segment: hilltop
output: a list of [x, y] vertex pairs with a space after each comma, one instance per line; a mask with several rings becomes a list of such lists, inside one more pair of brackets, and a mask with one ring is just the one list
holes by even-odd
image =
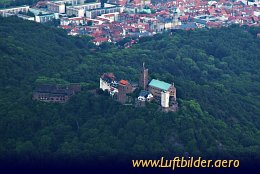
[[[124, 158], [149, 156], [154, 157], [164, 155], [170, 156], [188, 154], [194, 156], [202, 156], [206, 158], [233, 158], [255, 160], [259, 160], [260, 96], [260, 74], [259, 70], [260, 40], [256, 35], [260, 32], [260, 28], [232, 26], [227, 28], [205, 30], [183, 31], [178, 30], [140, 39], [138, 43], [127, 49], [120, 49], [110, 44], [103, 44], [99, 47], [94, 46], [87, 37], [82, 38], [68, 36], [62, 30], [14, 18], [0, 18], [0, 112], [0, 155], [3, 160], [7, 156], [19, 156], [27, 160], [36, 155], [40, 158], [66, 156], [73, 158], [100, 159], [107, 157], [120, 155]], [[114, 101], [105, 94], [93, 94], [88, 91], [98, 88], [100, 75], [105, 72], [113, 72], [120, 78], [138, 81], [139, 70], [141, 63], [145, 61], [151, 73], [151, 78], [174, 82], [177, 89], [177, 97], [180, 107], [178, 112], [172, 113], [163, 113], [152, 103], [143, 108], [124, 106]], [[47, 77], [53, 79], [59, 79], [72, 83], [84, 83], [85, 87], [80, 93], [75, 95], [66, 104], [55, 104], [32, 101], [32, 92], [39, 77]]]

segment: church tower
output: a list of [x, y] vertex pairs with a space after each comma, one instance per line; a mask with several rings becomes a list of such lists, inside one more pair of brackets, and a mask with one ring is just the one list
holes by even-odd
[[145, 63], [143, 63], [143, 66], [140, 73], [139, 83], [139, 87], [145, 90], [147, 90], [148, 80], [148, 69], [145, 68]]

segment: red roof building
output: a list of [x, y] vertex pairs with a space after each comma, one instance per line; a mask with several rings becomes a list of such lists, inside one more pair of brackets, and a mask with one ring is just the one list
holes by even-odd
[[126, 80], [120, 80], [119, 83], [123, 85], [128, 85], [130, 83]]

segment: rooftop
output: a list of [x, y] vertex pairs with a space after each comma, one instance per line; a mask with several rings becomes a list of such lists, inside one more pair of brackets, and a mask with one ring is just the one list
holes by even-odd
[[139, 94], [139, 96], [147, 97], [147, 96], [151, 93], [145, 90], [142, 90]]
[[17, 6], [4, 8], [1, 7], [0, 10], [6, 10], [20, 8], [29, 8], [29, 6], [25, 5], [21, 5], [23, 6]]
[[128, 81], [126, 80], [120, 80], [120, 82], [119, 83], [123, 85], [128, 85]]
[[164, 90], [168, 90], [170, 88], [171, 84], [161, 81], [155, 79], [151, 79], [153, 80], [149, 83], [149, 86], [151, 86]]

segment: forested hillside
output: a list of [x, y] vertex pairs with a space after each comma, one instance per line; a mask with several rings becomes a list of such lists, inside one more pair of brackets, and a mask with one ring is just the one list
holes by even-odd
[[[226, 28], [205, 30], [201, 29], [193, 31], [175, 31], [140, 39], [139, 43], [128, 49], [120, 49], [110, 44], [104, 44], [99, 49], [90, 42], [88, 37], [83, 38], [67, 36], [64, 31], [39, 24], [14, 18], [0, 18], [0, 149], [0, 158], [19, 156], [26, 159], [30, 159], [34, 156], [40, 157], [61, 156], [91, 159], [122, 155], [121, 158], [138, 157], [147, 157], [183, 155], [201, 156], [205, 158], [231, 158], [259, 160], [260, 154], [260, 60], [260, 39], [256, 35], [260, 32], [260, 28], [253, 28], [233, 26]], [[104, 72], [113, 72], [119, 78], [137, 81], [142, 61], [149, 68], [150, 78], [156, 78], [169, 82], [174, 82], [177, 89], [177, 96], [180, 108], [178, 112], [162, 113], [155, 104], [148, 105], [144, 108], [137, 108], [130, 106], [123, 106], [114, 101], [104, 94], [96, 95], [87, 91], [99, 86], [99, 76]], [[62, 79], [68, 82], [80, 82], [86, 85], [82, 92], [72, 97], [67, 104], [56, 104], [44, 103], [31, 100], [32, 94], [37, 78], [44, 77]]]

